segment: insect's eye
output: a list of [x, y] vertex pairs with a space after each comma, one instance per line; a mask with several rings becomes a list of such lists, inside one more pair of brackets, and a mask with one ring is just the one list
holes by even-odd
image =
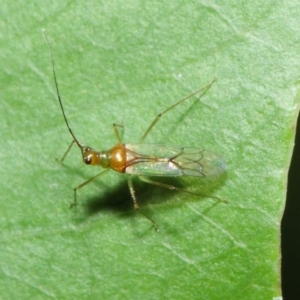
[[86, 164], [88, 165], [91, 164], [92, 161], [89, 155], [88, 157], [84, 158], [85, 165]]

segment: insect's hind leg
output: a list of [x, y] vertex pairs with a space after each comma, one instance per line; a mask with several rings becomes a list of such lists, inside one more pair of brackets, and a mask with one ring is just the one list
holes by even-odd
[[137, 202], [136, 195], [135, 197], [135, 192], [132, 181], [131, 176], [128, 176], [128, 183], [129, 189], [134, 206], [134, 209], [146, 218], [151, 222], [156, 232], [157, 230], [158, 232], [158, 228], [156, 224], [153, 219], [148, 216], [139, 210], [139, 206]]
[[176, 190], [194, 195], [197, 195], [201, 197], [205, 197], [218, 200], [219, 201], [226, 203], [228, 203], [228, 201], [224, 199], [214, 196], [210, 196], [195, 192], [183, 189], [167, 184], [151, 180], [150, 178], [143, 176], [140, 175], [139, 178], [143, 181], [150, 184], [154, 185], [171, 190]]
[[176, 106], [190, 98], [199, 93], [201, 93], [199, 97], [200, 98], [204, 95], [217, 80], [216, 76], [209, 84], [193, 93], [182, 99], [177, 102], [162, 112], [157, 115], [145, 132], [139, 141], [140, 144], [145, 139], [152, 129], [161, 118], [161, 117], [169, 111], [176, 107]]

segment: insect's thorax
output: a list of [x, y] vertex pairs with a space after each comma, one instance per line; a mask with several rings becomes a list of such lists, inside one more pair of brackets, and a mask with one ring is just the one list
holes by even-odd
[[123, 173], [126, 171], [126, 162], [127, 158], [126, 157], [126, 149], [124, 144], [118, 144], [108, 151], [107, 152], [109, 157], [108, 158], [109, 163], [108, 167], [118, 172]]

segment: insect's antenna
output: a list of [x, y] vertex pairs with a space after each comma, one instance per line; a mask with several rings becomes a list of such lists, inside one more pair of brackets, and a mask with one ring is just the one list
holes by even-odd
[[45, 29], [44, 31], [43, 29], [43, 33], [47, 44], [50, 50], [52, 65], [53, 74], [54, 78], [57, 95], [58, 99], [63, 115], [66, 125], [71, 135], [76, 143], [81, 149], [83, 148], [83, 144], [82, 144], [78, 141], [70, 127], [64, 111], [64, 108], [61, 99], [57, 81], [56, 73], [52, 47], [48, 40]]

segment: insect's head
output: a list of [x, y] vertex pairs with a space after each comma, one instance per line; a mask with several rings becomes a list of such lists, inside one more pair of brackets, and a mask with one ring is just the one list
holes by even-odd
[[100, 153], [87, 146], [80, 146], [82, 153], [83, 162], [88, 165], [99, 165], [100, 161], [101, 161], [100, 154]]

